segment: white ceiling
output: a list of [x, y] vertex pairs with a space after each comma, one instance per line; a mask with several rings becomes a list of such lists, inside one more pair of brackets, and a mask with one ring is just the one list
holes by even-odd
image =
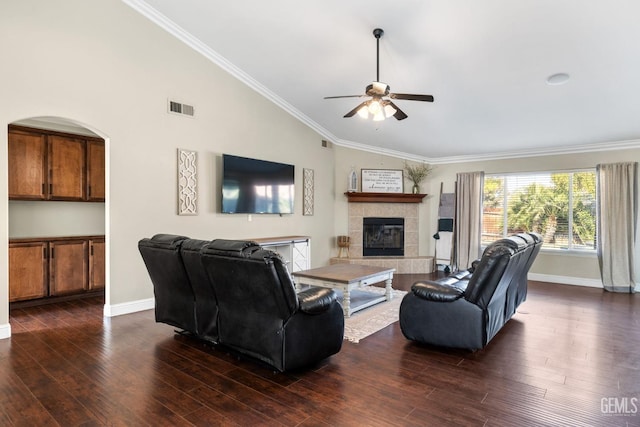
[[[332, 142], [434, 163], [549, 153], [574, 152], [640, 146], [640, 1], [634, 0], [365, 0], [281, 1], [123, 0], [321, 133]], [[380, 80], [390, 85], [392, 92], [430, 94], [436, 98], [434, 103], [397, 100], [396, 104], [409, 116], [405, 121], [388, 120], [376, 122], [341, 117], [363, 100], [358, 98], [325, 100], [324, 96], [361, 94], [376, 77], [376, 45], [372, 30], [378, 26], [386, 31], [380, 42]], [[567, 72], [571, 77], [565, 85], [547, 85], [548, 75]]]

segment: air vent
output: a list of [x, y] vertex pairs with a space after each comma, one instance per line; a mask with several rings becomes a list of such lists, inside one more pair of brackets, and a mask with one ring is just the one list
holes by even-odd
[[193, 106], [169, 100], [168, 109], [169, 112], [172, 113], [194, 117], [194, 108]]

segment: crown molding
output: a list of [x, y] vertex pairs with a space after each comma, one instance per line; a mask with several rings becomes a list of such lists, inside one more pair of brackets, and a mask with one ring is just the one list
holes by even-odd
[[632, 149], [640, 148], [640, 139], [632, 140], [605, 142], [590, 144], [575, 145], [562, 147], [556, 147], [541, 149], [495, 153], [479, 154], [467, 156], [445, 157], [431, 159], [425, 161], [435, 164], [443, 164], [460, 163], [480, 161], [503, 160], [508, 159], [532, 157], [539, 157], [572, 154], [578, 154], [592, 152]]
[[518, 158], [551, 156], [558, 155], [570, 154], [631, 149], [636, 149], [640, 148], [640, 139], [631, 140], [607, 142], [541, 149], [491, 153], [470, 155], [466, 156], [434, 157], [416, 156], [416, 155], [363, 144], [346, 140], [341, 140], [333, 141], [336, 145], [377, 154], [381, 154], [393, 157], [420, 162], [424, 162], [435, 165], [442, 164], [465, 163], [483, 161], [502, 160]]

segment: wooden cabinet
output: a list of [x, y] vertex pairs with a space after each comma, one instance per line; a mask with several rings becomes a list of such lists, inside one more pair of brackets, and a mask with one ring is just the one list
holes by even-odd
[[87, 157], [87, 200], [92, 201], [105, 201], [105, 146], [103, 141], [87, 141], [86, 149]]
[[83, 292], [88, 289], [88, 240], [62, 240], [49, 242], [49, 249], [50, 253], [49, 262], [49, 296], [55, 296]]
[[104, 236], [80, 236], [76, 237], [32, 239], [14, 239], [9, 241], [9, 286], [10, 302], [12, 302], [80, 294], [105, 289], [105, 244]]
[[9, 185], [8, 187], [10, 199], [45, 200], [47, 196], [48, 177], [48, 170], [46, 164], [46, 139], [45, 135], [26, 132], [15, 130], [10, 130], [9, 135], [8, 153]]
[[105, 238], [95, 238], [89, 240], [89, 290], [93, 290], [104, 289], [106, 284], [105, 253]]
[[86, 199], [85, 192], [85, 147], [86, 145], [84, 140], [54, 135], [48, 135], [49, 190], [49, 200], [56, 200], [81, 201]]
[[9, 128], [8, 142], [9, 186], [9, 198], [16, 200], [98, 201], [105, 201], [105, 159], [104, 140], [97, 138], [12, 125]]
[[24, 243], [9, 243], [9, 298], [10, 302], [41, 298], [47, 296], [48, 292], [48, 258], [47, 254], [48, 246], [48, 242], [26, 242]]

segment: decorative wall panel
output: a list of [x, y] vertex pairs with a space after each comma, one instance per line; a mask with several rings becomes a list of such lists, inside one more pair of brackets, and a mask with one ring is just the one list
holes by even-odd
[[197, 215], [197, 152], [182, 149], [178, 149], [178, 215]]
[[314, 169], [303, 169], [303, 215], [314, 215]]

